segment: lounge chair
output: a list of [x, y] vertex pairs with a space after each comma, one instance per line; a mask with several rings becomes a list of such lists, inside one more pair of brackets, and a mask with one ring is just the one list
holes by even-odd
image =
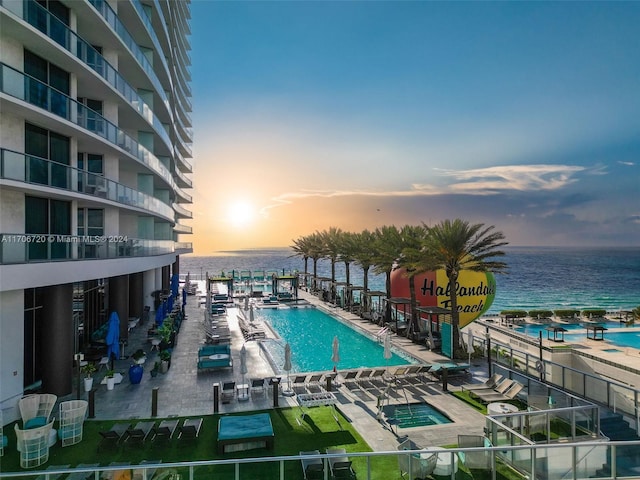
[[329, 448], [325, 451], [330, 455], [339, 454], [345, 454], [340, 457], [332, 457], [328, 459], [329, 463], [329, 466], [332, 478], [337, 479], [352, 479], [356, 477], [355, 473], [352, 468], [352, 463], [346, 455], [346, 450], [343, 448]]
[[292, 390], [297, 394], [302, 394], [307, 393], [306, 390], [307, 376], [305, 375], [296, 375], [292, 381], [291, 383], [292, 387]]
[[365, 369], [360, 371], [358, 375], [356, 377], [356, 382], [359, 384], [369, 380], [373, 371], [372, 369]]
[[172, 438], [174, 433], [178, 426], [179, 420], [163, 420], [155, 430], [155, 434], [154, 441], [163, 441], [168, 442]]
[[505, 402], [516, 399], [516, 397], [524, 387], [524, 385], [518, 382], [514, 382], [516, 383], [503, 394], [478, 394], [477, 396], [481, 402], [485, 403], [500, 402]]
[[106, 447], [115, 447], [121, 440], [125, 439], [128, 434], [129, 429], [131, 428], [131, 424], [127, 423], [117, 423], [112, 426], [110, 430], [106, 431], [100, 431], [99, 434], [101, 435], [102, 439], [98, 447], [98, 451], [99, 451]]
[[470, 391], [488, 389], [493, 389], [497, 386], [499, 382], [503, 380], [504, 377], [501, 374], [495, 373], [483, 383], [479, 384], [472, 384], [462, 385], [462, 390]]
[[194, 419], [185, 419], [182, 426], [180, 427], [179, 432], [178, 439], [194, 439], [198, 437], [203, 422], [203, 418], [198, 418]]
[[[157, 468], [149, 468], [145, 466], [150, 465], [158, 465], [162, 463], [162, 460], [144, 460], [140, 462], [140, 468], [133, 469], [132, 474], [132, 480], [142, 480], [145, 478], [149, 480], [153, 478], [156, 472]], [[146, 476], [144, 476], [143, 470], [146, 471]]]
[[21, 398], [18, 403], [24, 429], [30, 429], [43, 426], [49, 423], [51, 414], [57, 400], [57, 396], [53, 394], [30, 394]]
[[236, 385], [234, 380], [229, 382], [223, 382], [221, 395], [221, 399], [222, 403], [230, 403], [235, 396]]
[[265, 394], [266, 392], [266, 379], [264, 378], [253, 378], [252, 380], [251, 378], [250, 388], [251, 394]]
[[[405, 474], [411, 474], [411, 479], [418, 478], [422, 479], [432, 474], [436, 468], [438, 457], [438, 453], [421, 454], [415, 453], [409, 454], [398, 454], [398, 462], [402, 479]], [[408, 439], [397, 446], [398, 451], [415, 450], [420, 450], [423, 448]]]
[[73, 445], [80, 442], [83, 437], [83, 425], [88, 404], [86, 400], [72, 400], [61, 402], [59, 408], [59, 425], [57, 433], [63, 447]]
[[[321, 458], [308, 459], [302, 458], [301, 461], [304, 478], [306, 480], [320, 479], [324, 478], [324, 464]], [[299, 455], [319, 455], [320, 453], [318, 449], [313, 451], [300, 451]]]
[[316, 393], [320, 392], [324, 390], [322, 387], [321, 382], [324, 374], [314, 374], [309, 376], [305, 384], [307, 389], [311, 393]]
[[476, 397], [483, 394], [485, 395], [494, 394], [503, 394], [516, 383], [513, 379], [505, 378], [498, 383], [496, 387], [490, 388], [478, 388], [470, 391], [471, 395]]
[[407, 367], [397, 367], [388, 371], [384, 376], [385, 380], [388, 381], [395, 381], [399, 379], [402, 375], [404, 375], [407, 370]]
[[82, 463], [74, 467], [79, 470], [85, 469], [85, 471], [81, 471], [72, 473], [68, 476], [66, 480], [85, 480], [90, 479], [95, 477], [94, 471], [96, 467], [99, 467], [100, 463], [94, 463], [88, 464]]
[[141, 421], [136, 424], [134, 428], [128, 431], [128, 436], [126, 440], [128, 442], [133, 442], [143, 444], [147, 439], [153, 430], [154, 429], [155, 421]]
[[346, 370], [348, 371], [341, 372], [340, 375], [342, 376], [344, 385], [347, 385], [351, 383], [354, 383], [359, 372], [359, 370]]
[[[44, 473], [40, 475], [34, 480], [57, 480], [67, 474], [59, 473]], [[49, 471], [62, 470], [70, 468], [70, 463], [65, 465], [51, 465], [46, 468], [44, 472]]]

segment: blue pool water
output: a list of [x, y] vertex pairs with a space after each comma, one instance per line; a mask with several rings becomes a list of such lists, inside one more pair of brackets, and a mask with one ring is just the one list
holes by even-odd
[[414, 403], [410, 404], [387, 405], [383, 407], [383, 412], [388, 419], [393, 419], [399, 428], [409, 428], [445, 424], [453, 422], [449, 418], [427, 403]]
[[[518, 326], [515, 330], [528, 336], [538, 338], [540, 330], [542, 331], [543, 339], [547, 339], [547, 333], [545, 329], [551, 326], [559, 326], [564, 327], [567, 331], [564, 336], [565, 342], [579, 342], [587, 339], [586, 328], [586, 324], [554, 324], [547, 325], [535, 325], [531, 324]], [[621, 327], [619, 322], [608, 322], [599, 324], [608, 329], [604, 333], [604, 340], [611, 345], [619, 347], [626, 347], [640, 349], [640, 332], [636, 331], [625, 331], [625, 327]], [[609, 349], [613, 352], [616, 349]]]
[[[578, 324], [551, 323], [547, 325], [529, 324], [521, 325], [514, 328], [515, 331], [522, 333], [528, 336], [538, 337], [541, 331], [543, 335], [543, 338], [547, 338], [547, 334], [546, 329], [550, 327], [563, 327], [569, 332], [576, 330], [585, 330], [586, 328], [585, 324]], [[610, 322], [611, 326], [605, 323], [599, 324], [607, 328], [619, 327], [618, 323]], [[572, 333], [566, 333], [564, 338], [568, 338]], [[582, 336], [586, 337], [586, 333]]]
[[366, 367], [380, 367], [409, 364], [411, 361], [393, 353], [391, 359], [385, 360], [383, 346], [375, 341], [359, 333], [316, 308], [291, 308], [289, 309], [262, 309], [257, 311], [256, 316], [269, 324], [280, 337], [278, 341], [264, 341], [263, 344], [270, 354], [276, 367], [282, 368], [284, 361], [284, 343], [289, 342], [292, 353], [292, 372], [328, 371], [333, 369], [332, 354], [332, 345], [334, 336], [338, 335], [340, 360], [337, 366], [339, 370]]

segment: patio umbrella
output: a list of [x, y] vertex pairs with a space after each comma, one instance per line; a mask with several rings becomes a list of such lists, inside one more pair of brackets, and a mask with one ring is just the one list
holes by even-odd
[[246, 358], [246, 349], [244, 343], [240, 351], [240, 372], [242, 376], [242, 384], [245, 384], [245, 376], [248, 372]]
[[161, 305], [158, 305], [158, 308], [156, 309], [155, 316], [155, 321], [158, 326], [161, 326], [163, 322], [164, 317], [163, 316], [163, 310]]
[[173, 298], [178, 296], [179, 280], [179, 275], [177, 274], [173, 274], [171, 278], [171, 290]]
[[474, 349], [473, 344], [474, 338], [473, 333], [470, 329], [468, 332], [467, 347], [468, 358], [469, 357], [468, 363], [471, 364], [471, 354], [474, 353]]
[[187, 302], [187, 283], [185, 283], [185, 287], [183, 287], [182, 294], [182, 305], [183, 307], [186, 306]]
[[205, 314], [205, 320], [209, 320], [211, 313], [211, 292], [210, 283], [208, 279], [208, 271], [206, 274], [206, 293]]
[[337, 336], [337, 335], [333, 337], [332, 348], [332, 355], [331, 360], [334, 364], [334, 373], [337, 373], [337, 365], [340, 361], [339, 348], [339, 340]]
[[249, 320], [252, 325], [254, 322], [254, 313], [252, 305], [249, 310]]
[[105, 340], [107, 347], [107, 356], [111, 361], [111, 368], [113, 371], [113, 362], [115, 358], [119, 358], [120, 322], [119, 317], [117, 312], [112, 311], [109, 318], [107, 334], [106, 335]]
[[284, 349], [284, 363], [283, 368], [287, 373], [287, 389], [281, 393], [286, 396], [290, 396], [294, 393], [291, 389], [290, 378], [290, 372], [292, 368], [291, 357], [291, 349], [289, 343], [286, 343]]
[[245, 297], [244, 305], [244, 309], [247, 310], [249, 309], [249, 297], [247, 294]]

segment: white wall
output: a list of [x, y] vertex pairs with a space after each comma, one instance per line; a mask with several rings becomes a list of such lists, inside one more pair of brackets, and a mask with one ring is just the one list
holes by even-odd
[[0, 405], [3, 415], [3, 420], [5, 424], [16, 420], [19, 416], [16, 404], [23, 394], [24, 374], [23, 370], [24, 324], [24, 295], [23, 290], [13, 290], [5, 292], [0, 292]]

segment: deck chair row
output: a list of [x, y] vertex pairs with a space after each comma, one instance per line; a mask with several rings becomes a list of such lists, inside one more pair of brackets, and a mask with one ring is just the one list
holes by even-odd
[[[356, 475], [352, 467], [352, 463], [346, 455], [346, 450], [343, 448], [328, 448], [325, 453], [332, 456], [327, 458], [328, 462], [331, 478], [338, 479], [355, 479]], [[321, 455], [319, 450], [303, 451], [299, 453], [302, 457], [301, 462], [304, 480], [325, 479], [324, 472], [325, 464], [322, 458], [303, 458], [306, 456], [312, 456]]]
[[100, 450], [106, 447], [112, 446], [116, 446], [121, 443], [137, 443], [142, 444], [148, 440], [157, 441], [169, 441], [177, 431], [177, 438], [191, 439], [198, 438], [203, 421], [202, 417], [193, 419], [185, 419], [180, 426], [178, 419], [171, 419], [163, 420], [157, 425], [155, 420], [143, 421], [139, 421], [135, 425], [128, 423], [117, 423], [112, 426], [110, 430], [98, 432], [102, 438], [98, 448]]

